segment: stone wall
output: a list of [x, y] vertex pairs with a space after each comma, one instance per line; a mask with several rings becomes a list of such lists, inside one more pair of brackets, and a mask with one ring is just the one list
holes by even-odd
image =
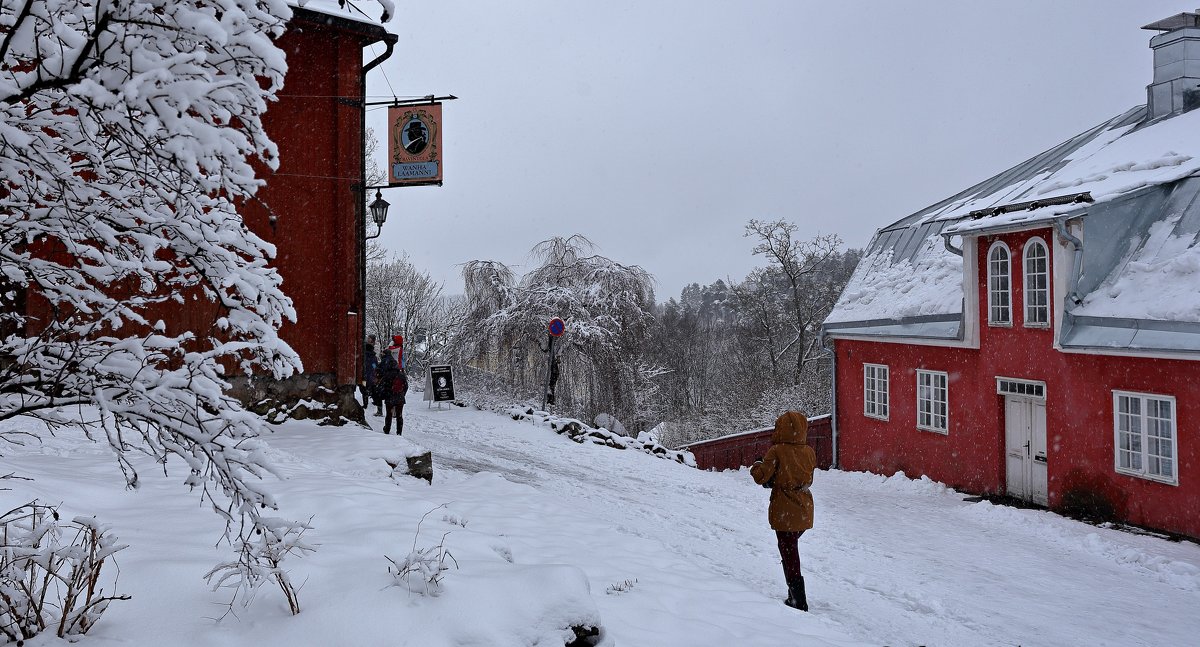
[[242, 402], [244, 406], [273, 423], [280, 423], [287, 419], [306, 419], [319, 420], [323, 424], [340, 425], [350, 421], [366, 425], [363, 409], [356, 396], [356, 387], [352, 385], [338, 385], [333, 373], [298, 374], [282, 380], [259, 377], [248, 377], [240, 376], [231, 378], [229, 394]]

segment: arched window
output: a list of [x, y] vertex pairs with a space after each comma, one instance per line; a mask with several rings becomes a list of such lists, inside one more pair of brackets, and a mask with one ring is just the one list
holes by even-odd
[[1045, 244], [1040, 238], [1032, 238], [1026, 245], [1024, 251], [1024, 325], [1042, 327], [1049, 325], [1049, 289], [1048, 252]]
[[1003, 242], [995, 242], [989, 250], [987, 271], [988, 277], [989, 310], [988, 321], [990, 325], [1011, 325], [1011, 294], [1010, 255], [1008, 247]]

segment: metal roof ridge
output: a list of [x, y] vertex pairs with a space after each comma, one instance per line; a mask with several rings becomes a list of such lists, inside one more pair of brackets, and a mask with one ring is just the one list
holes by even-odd
[[[1036, 175], [1052, 159], [1065, 156], [1110, 129], [1132, 125], [1128, 121], [1147, 108], [1146, 104], [1139, 104], [1128, 109], [1020, 162], [982, 180], [961, 191], [925, 207], [883, 227], [879, 231], [892, 231], [935, 221], [951, 223], [967, 217], [965, 213], [960, 217], [945, 217], [946, 209], [954, 209], [956, 204], [980, 197], [979, 192], [999, 178], [1021, 171], [1009, 186], [1016, 186]], [[1140, 125], [1124, 133], [1121, 137], [1140, 129]], [[1004, 188], [997, 186], [996, 193]]]

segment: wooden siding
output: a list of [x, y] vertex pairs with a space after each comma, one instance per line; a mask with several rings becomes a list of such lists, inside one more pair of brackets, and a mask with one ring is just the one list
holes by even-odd
[[[751, 466], [755, 460], [762, 457], [770, 446], [770, 438], [773, 432], [773, 426], [762, 429], [691, 444], [683, 447], [694, 454], [699, 469], [719, 471]], [[817, 455], [817, 464], [820, 469], [828, 469], [832, 464], [832, 441], [830, 419], [828, 415], [811, 418], [808, 433], [808, 444], [813, 447]]]

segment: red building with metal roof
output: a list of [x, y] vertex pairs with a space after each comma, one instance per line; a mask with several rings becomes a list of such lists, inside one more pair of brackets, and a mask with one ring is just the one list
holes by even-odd
[[1200, 14], [1188, 13], [1149, 25], [1156, 63], [1147, 102], [990, 179], [880, 230], [822, 329], [835, 351], [835, 461], [843, 469], [927, 476], [968, 492], [1006, 495], [1035, 504], [1200, 537], [1200, 247], [1200, 110], [1200, 36]]

